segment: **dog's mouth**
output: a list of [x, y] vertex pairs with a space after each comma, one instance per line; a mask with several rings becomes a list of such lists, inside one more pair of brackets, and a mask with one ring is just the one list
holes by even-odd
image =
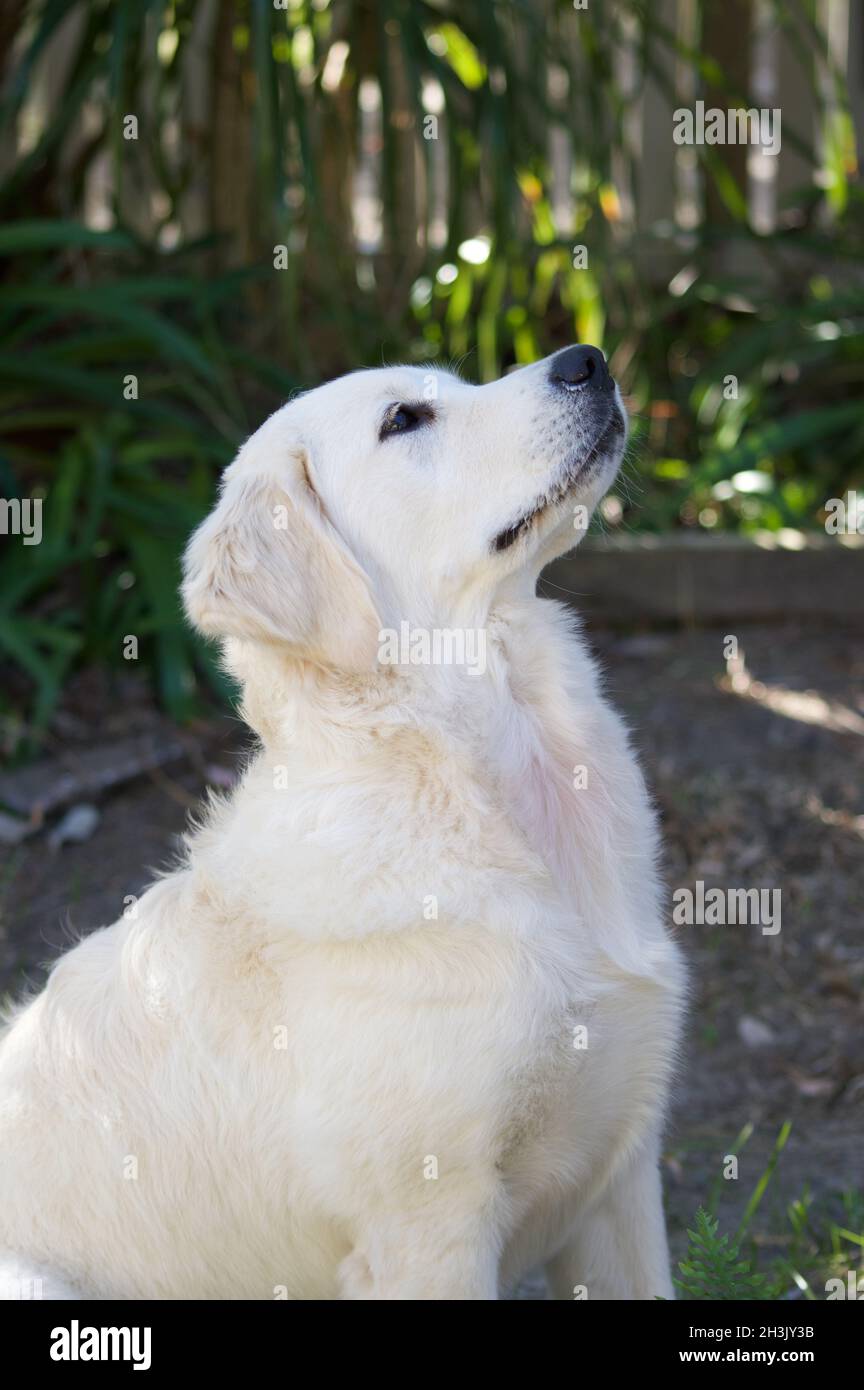
[[585, 456], [568, 464], [561, 478], [548, 489], [513, 523], [498, 533], [493, 540], [492, 549], [496, 552], [504, 552], [534, 529], [539, 520], [565, 502], [577, 483], [584, 483], [593, 477], [606, 460], [616, 441], [623, 437], [626, 427], [624, 418], [620, 409], [615, 408], [597, 438]]

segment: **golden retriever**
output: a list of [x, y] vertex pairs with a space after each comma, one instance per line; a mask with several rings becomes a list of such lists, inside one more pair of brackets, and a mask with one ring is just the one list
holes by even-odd
[[42, 993], [13, 1013], [0, 1047], [0, 1271], [8, 1291], [36, 1278], [45, 1297], [492, 1300], [505, 1296], [532, 1267], [545, 1266], [553, 1298], [672, 1298], [657, 1153], [683, 998], [682, 963], [664, 927], [655, 818], [621, 721], [607, 704], [573, 616], [534, 593], [540, 568], [575, 545], [622, 459], [627, 419], [602, 352], [582, 344], [477, 388], [438, 368], [396, 367], [354, 373], [294, 399], [261, 425], [226, 472], [218, 504], [188, 544], [183, 595], [191, 622], [223, 642], [226, 665], [243, 686], [243, 714], [261, 742], [239, 785], [190, 837], [184, 865], [151, 887], [132, 913], [81, 941], [56, 964]]

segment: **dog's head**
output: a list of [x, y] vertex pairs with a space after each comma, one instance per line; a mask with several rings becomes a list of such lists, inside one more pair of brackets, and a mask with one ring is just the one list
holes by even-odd
[[184, 597], [189, 617], [205, 633], [283, 645], [292, 654], [321, 665], [357, 671], [374, 667], [379, 630], [402, 622], [453, 625], [484, 612], [503, 589], [532, 587], [543, 564], [579, 543], [588, 517], [617, 472], [626, 436], [626, 415], [600, 350], [577, 345], [480, 388], [436, 368], [398, 367], [357, 372], [306, 393], [279, 410], [249, 439], [225, 474], [219, 504], [191, 539], [186, 555]]

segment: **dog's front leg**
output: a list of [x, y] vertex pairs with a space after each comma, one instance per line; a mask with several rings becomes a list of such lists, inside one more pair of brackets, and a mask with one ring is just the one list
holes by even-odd
[[545, 1267], [553, 1299], [632, 1300], [673, 1299], [658, 1159], [658, 1146], [654, 1141], [625, 1164], [595, 1203], [581, 1214], [563, 1248]]
[[359, 1240], [354, 1250], [342, 1263], [339, 1270], [341, 1298], [347, 1300], [469, 1301], [498, 1299], [499, 1244], [488, 1222], [475, 1216], [441, 1215], [441, 1220], [431, 1220], [435, 1212], [429, 1211], [427, 1220], [411, 1217], [376, 1223], [375, 1228]]

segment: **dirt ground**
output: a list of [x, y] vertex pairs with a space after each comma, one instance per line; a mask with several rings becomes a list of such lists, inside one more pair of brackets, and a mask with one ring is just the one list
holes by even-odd
[[[791, 1137], [753, 1227], [765, 1242], [775, 1239], [786, 1203], [809, 1188], [817, 1197], [864, 1186], [864, 952], [861, 931], [864, 873], [864, 649], [861, 630], [842, 625], [741, 627], [739, 661], [727, 670], [723, 630], [618, 635], [602, 630], [591, 634], [613, 700], [628, 718], [662, 817], [670, 892], [680, 887], [780, 888], [783, 927], [773, 936], [754, 926], [680, 927], [692, 974], [692, 1006], [666, 1142], [665, 1178], [672, 1249], [681, 1253], [685, 1226], [716, 1185], [722, 1223], [729, 1227], [752, 1193], [783, 1121], [792, 1121]], [[0, 992], [40, 982], [45, 965], [75, 936], [117, 918], [125, 896], [142, 890], [151, 867], [165, 865], [206, 781], [228, 781], [247, 737], [234, 719], [218, 719], [182, 734], [187, 754], [96, 799], [99, 821], [90, 839], [53, 849], [44, 830], [4, 853], [0, 885]], [[142, 729], [165, 731], [146, 698], [131, 685], [121, 711], [107, 717], [101, 682], [85, 675], [71, 688], [59, 724], [66, 748]], [[722, 1180], [723, 1157], [747, 1123], [755, 1128], [741, 1155], [738, 1181]], [[543, 1297], [535, 1284], [520, 1296]]]

